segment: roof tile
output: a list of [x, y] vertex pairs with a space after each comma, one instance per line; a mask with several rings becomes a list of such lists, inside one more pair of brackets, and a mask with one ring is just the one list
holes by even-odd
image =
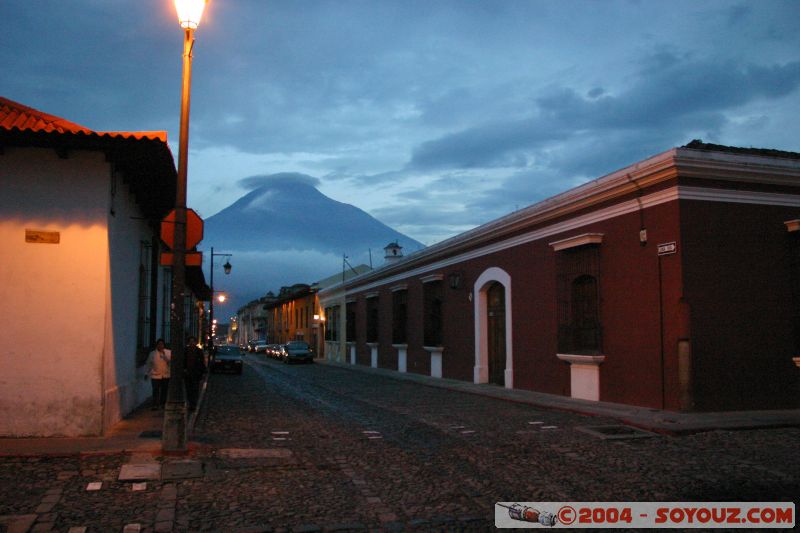
[[101, 137], [129, 139], [145, 139], [167, 141], [166, 131], [120, 132], [103, 132], [95, 131], [62, 118], [42, 112], [0, 96], [0, 127], [7, 130], [12, 130], [67, 134], [81, 134], [89, 136], [95, 135]]

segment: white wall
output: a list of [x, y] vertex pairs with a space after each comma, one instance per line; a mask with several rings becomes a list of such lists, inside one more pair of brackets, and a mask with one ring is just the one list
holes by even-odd
[[[72, 153], [68, 159], [59, 159], [53, 150], [6, 147], [0, 158], [0, 245], [3, 251], [0, 263], [0, 321], [0, 401], [0, 435], [80, 435], [97, 434], [102, 430], [101, 399], [108, 268], [108, 246], [106, 225], [108, 166], [101, 153]], [[25, 229], [56, 231], [60, 233], [60, 244], [32, 244], [25, 241]]]
[[148, 398], [151, 392], [149, 382], [144, 379], [145, 369], [136, 367], [139, 297], [139, 273], [141, 241], [151, 242], [152, 230], [148, 224], [121, 176], [116, 176], [112, 203], [114, 214], [107, 210], [109, 249], [110, 288], [107, 300], [110, 312], [106, 322], [106, 342], [104, 354], [104, 428], [108, 428]]
[[[0, 302], [0, 369], [0, 436], [65, 436], [96, 435], [147, 398], [150, 386], [141, 377], [143, 370], [136, 368], [136, 345], [138, 298], [139, 240], [150, 239], [151, 232], [134, 202], [126, 187], [119, 178], [113, 203], [116, 215], [111, 217], [110, 165], [99, 152], [70, 151], [67, 159], [60, 159], [52, 149], [6, 147], [0, 158]], [[25, 229], [59, 232], [59, 244], [26, 243]]]

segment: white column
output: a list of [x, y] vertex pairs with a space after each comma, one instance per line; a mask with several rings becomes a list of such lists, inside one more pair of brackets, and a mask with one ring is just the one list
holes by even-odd
[[398, 366], [397, 370], [403, 373], [407, 372], [407, 344], [393, 344], [392, 346], [397, 349], [398, 355]]
[[581, 399], [596, 401], [600, 401], [600, 381], [599, 366], [606, 358], [602, 355], [592, 356], [568, 354], [556, 354], [559, 359], [570, 363], [571, 397]]
[[367, 343], [367, 346], [369, 346], [371, 351], [371, 368], [378, 368], [378, 343]]
[[424, 349], [430, 353], [431, 360], [430, 361], [430, 373], [431, 377], [442, 378], [442, 361], [443, 347], [424, 347]]

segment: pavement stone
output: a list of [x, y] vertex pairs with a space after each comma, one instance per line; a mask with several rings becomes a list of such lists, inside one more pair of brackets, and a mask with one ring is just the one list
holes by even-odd
[[[317, 531], [484, 531], [492, 528], [495, 501], [797, 501], [800, 494], [800, 464], [795, 460], [800, 428], [791, 427], [662, 434], [640, 439], [605, 440], [578, 430], [585, 426], [620, 425], [620, 418], [576, 413], [482, 395], [328, 365], [289, 366], [250, 356], [243, 375], [212, 375], [192, 436], [203, 445], [194, 447], [189, 459], [202, 466], [200, 476], [173, 480], [151, 479], [145, 491], [132, 491], [132, 484], [119, 479], [125, 464], [165, 465], [176, 460], [132, 446], [113, 453], [52, 456], [0, 455], [0, 516], [32, 515], [41, 504], [53, 504], [52, 512], [39, 515], [39, 525], [62, 532], [87, 525], [90, 531], [121, 531], [126, 525], [140, 524], [143, 531], [291, 531], [310, 526]], [[87, 483], [103, 479], [103, 491], [86, 492]], [[275, 442], [273, 432], [288, 431], [292, 440]], [[365, 431], [379, 432], [383, 439], [367, 440]]]
[[27, 514], [23, 515], [4, 515], [0, 516], [0, 526], [4, 526], [6, 533], [26, 533], [31, 527], [38, 517], [34, 514]]
[[194, 478], [198, 478], [203, 476], [203, 462], [189, 459], [185, 460], [169, 461], [162, 464], [161, 469], [161, 477], [163, 481], [180, 480]]
[[162, 466], [157, 463], [141, 463], [139, 464], [126, 464], [121, 467], [118, 479], [120, 481], [133, 481], [156, 480], [160, 479], [162, 474]]

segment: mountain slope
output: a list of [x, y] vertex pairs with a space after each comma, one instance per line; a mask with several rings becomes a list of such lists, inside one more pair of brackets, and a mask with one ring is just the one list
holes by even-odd
[[417, 250], [423, 245], [387, 226], [365, 212], [351, 205], [335, 201], [324, 195], [310, 184], [277, 180], [275, 184], [260, 186], [215, 215], [206, 220], [206, 241], [225, 241], [225, 248], [243, 250], [312, 250], [340, 254], [358, 254], [369, 249], [381, 249], [388, 243], [397, 240], [408, 250]]
[[210, 248], [214, 247], [214, 253], [233, 253], [230, 261], [234, 268], [230, 276], [223, 276], [220, 266], [226, 259], [215, 258], [215, 289], [227, 292], [232, 301], [225, 307], [233, 312], [240, 306], [270, 291], [276, 292], [283, 285], [313, 282], [341, 271], [344, 265], [342, 256], [347, 255], [349, 264], [370, 263], [370, 249], [375, 267], [383, 265], [383, 247], [397, 240], [407, 253], [420, 249], [423, 245], [384, 224], [360, 209], [331, 199], [318, 191], [314, 186], [301, 180], [274, 179], [250, 192], [223, 210], [205, 220], [205, 235], [200, 247], [205, 251], [204, 264], [206, 277], [210, 282], [209, 269]]

